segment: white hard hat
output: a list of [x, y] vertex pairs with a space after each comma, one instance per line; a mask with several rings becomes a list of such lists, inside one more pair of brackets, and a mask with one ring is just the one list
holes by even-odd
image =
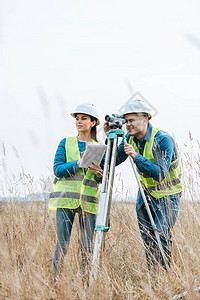
[[75, 114], [82, 113], [80, 114], [85, 114], [93, 117], [97, 119], [97, 123], [95, 124], [99, 125], [100, 123], [98, 113], [97, 114], [96, 109], [94, 105], [92, 104], [85, 103], [78, 105], [75, 109], [73, 113], [70, 114], [71, 116], [75, 118]]
[[152, 114], [150, 112], [150, 108], [148, 108], [146, 104], [143, 100], [137, 99], [133, 99], [135, 100], [131, 100], [125, 105], [123, 113], [123, 116], [127, 115], [125, 114], [137, 113], [141, 112], [142, 113], [146, 113], [148, 114], [148, 118], [150, 119], [152, 118]]

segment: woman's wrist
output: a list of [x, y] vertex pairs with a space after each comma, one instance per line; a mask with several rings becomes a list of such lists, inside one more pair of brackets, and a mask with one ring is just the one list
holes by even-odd
[[134, 153], [130, 156], [133, 158], [134, 161], [138, 153]]
[[98, 172], [97, 171], [96, 175], [98, 178], [102, 178], [103, 176], [103, 171], [102, 170]]

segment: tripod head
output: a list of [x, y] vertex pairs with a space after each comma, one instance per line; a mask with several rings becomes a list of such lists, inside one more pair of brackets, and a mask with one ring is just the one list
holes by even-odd
[[117, 114], [113, 114], [111, 115], [107, 115], [106, 114], [105, 119], [108, 123], [109, 128], [110, 126], [110, 129], [121, 129], [124, 124], [126, 123], [126, 119], [123, 117]]

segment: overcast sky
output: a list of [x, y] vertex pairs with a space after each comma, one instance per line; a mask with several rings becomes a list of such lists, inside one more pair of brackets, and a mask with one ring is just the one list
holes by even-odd
[[5, 152], [1, 146], [2, 158], [8, 169], [15, 173], [23, 167], [26, 172], [38, 178], [49, 176], [52, 172], [53, 159], [58, 144], [63, 137], [76, 135], [74, 121], [69, 115], [75, 106], [83, 102], [94, 103], [99, 111], [103, 123], [105, 114], [116, 113], [123, 104], [138, 90], [156, 109], [158, 113], [152, 121], [153, 125], [174, 134], [179, 144], [181, 151], [185, 151], [189, 145], [188, 135], [191, 130], [196, 149], [199, 129], [200, 73], [200, 4], [198, 0], [188, 1], [184, 0], [168, 1], [103, 0], [99, 1], [61, 0], [52, 1], [42, 0], [9, 0], [5, 1], [0, 0], [0, 97], [1, 104], [0, 133], [0, 140], [5, 146]]

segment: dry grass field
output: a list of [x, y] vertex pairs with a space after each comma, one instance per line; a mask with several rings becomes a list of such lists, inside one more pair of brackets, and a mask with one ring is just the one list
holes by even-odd
[[[48, 202], [0, 202], [0, 299], [47, 299], [51, 300], [64, 299], [155, 299], [173, 299], [173, 296], [188, 291], [185, 299], [200, 299], [200, 292], [194, 290], [200, 286], [200, 173], [200, 156], [195, 157], [192, 151], [193, 146], [181, 160], [182, 168], [182, 178], [184, 189], [177, 221], [173, 231], [173, 247], [171, 267], [168, 272], [161, 268], [149, 271], [147, 267], [144, 246], [139, 232], [135, 209], [135, 202], [112, 202], [110, 222], [111, 226], [106, 236], [105, 250], [102, 255], [96, 283], [89, 290], [82, 277], [80, 266], [81, 259], [79, 243], [79, 229], [78, 218], [76, 218], [73, 228], [70, 246], [65, 261], [63, 276], [55, 287], [54, 287], [52, 264], [56, 241], [56, 232], [55, 211], [48, 211]], [[31, 189], [29, 193], [34, 193], [33, 178], [23, 173], [19, 178], [13, 177], [9, 184], [13, 183], [13, 196], [17, 197], [19, 191], [18, 182]], [[7, 173], [3, 172], [5, 179]]]
[[71, 242], [69, 250], [65, 260], [64, 274], [58, 285], [53, 287], [52, 263], [56, 240], [55, 212], [48, 210], [47, 203], [38, 202], [26, 203], [0, 203], [0, 210], [0, 299], [122, 299], [169, 299], [178, 293], [188, 290], [187, 299], [200, 299], [200, 294], [193, 290], [200, 285], [200, 203], [182, 201], [176, 225], [173, 231], [173, 241], [174, 245], [170, 272], [160, 270], [148, 272], [143, 245], [138, 228], [135, 210], [135, 203], [121, 203], [113, 202], [111, 213], [111, 227], [106, 237], [105, 251], [102, 256], [98, 279], [94, 287], [88, 290], [83, 283], [81, 274], [80, 265], [79, 233], [77, 219], [73, 227]]

